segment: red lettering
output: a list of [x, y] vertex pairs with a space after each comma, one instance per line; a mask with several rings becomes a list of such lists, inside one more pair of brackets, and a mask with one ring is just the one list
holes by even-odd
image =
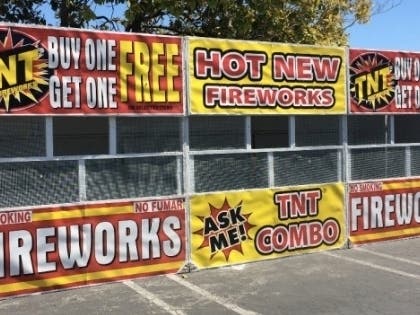
[[247, 71], [247, 66], [246, 62], [244, 58], [241, 54], [234, 52], [229, 52], [223, 56], [222, 62], [224, 74], [228, 77], [232, 79], [239, 79], [245, 76], [245, 75]]
[[195, 76], [198, 78], [202, 78], [204, 79], [209, 77], [216, 78], [221, 78], [222, 76], [221, 72], [220, 63], [221, 53], [218, 51], [210, 51], [209, 56], [207, 50], [197, 49], [195, 52]]
[[274, 197], [274, 201], [278, 206], [278, 213], [279, 219], [295, 218], [300, 217], [312, 216], [318, 214], [318, 203], [321, 198], [321, 192], [319, 188], [315, 190], [307, 191], [288, 192], [280, 193], [276, 193]]
[[335, 82], [338, 77], [341, 63], [341, 59], [338, 57], [322, 57], [307, 55], [291, 55], [275, 54], [273, 57], [273, 80], [300, 81]]
[[238, 80], [246, 76], [247, 76], [252, 80], [260, 80], [262, 77], [262, 67], [266, 62], [267, 58], [264, 53], [254, 53], [246, 52], [242, 53], [235, 51], [229, 51], [223, 54], [222, 52], [218, 51], [202, 49], [195, 49], [194, 54], [195, 76], [200, 79], [212, 78], [213, 79], [220, 79], [224, 77], [234, 80]]
[[312, 221], [296, 223], [286, 226], [281, 224], [274, 227], [270, 226], [266, 226], [258, 231], [255, 237], [255, 246], [259, 253], [263, 255], [268, 255], [274, 253], [281, 253], [287, 250], [290, 251], [309, 248], [315, 248], [324, 244], [330, 246], [336, 243], [340, 236], [340, 228], [338, 222], [334, 219], [329, 219], [323, 222], [319, 221]]

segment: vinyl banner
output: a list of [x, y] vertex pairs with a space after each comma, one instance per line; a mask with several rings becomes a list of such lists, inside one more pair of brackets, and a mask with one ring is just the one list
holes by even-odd
[[59, 207], [53, 208], [0, 212], [0, 297], [84, 285], [92, 283], [116, 280], [157, 274], [177, 272], [184, 264], [186, 256], [185, 245], [185, 212], [183, 199], [163, 199], [155, 200]]
[[111, 32], [29, 26], [6, 24], [0, 24], [0, 114], [42, 114], [46, 115], [67, 114], [137, 114], [146, 113], [171, 114], [184, 112], [183, 99], [183, 83], [182, 46], [180, 37], [174, 37]]
[[346, 75], [345, 52], [344, 48], [327, 48], [263, 42], [196, 38], [188, 38], [189, 63], [189, 91], [190, 113], [195, 114], [224, 114], [228, 115], [243, 114], [251, 115], [266, 114], [283, 114], [288, 115], [311, 114], [346, 114], [346, 104], [345, 79]]
[[191, 207], [191, 239], [192, 261], [198, 268], [214, 267], [261, 260], [302, 253], [313, 252], [342, 247], [346, 241], [345, 230], [344, 187], [342, 183], [289, 187], [284, 188], [218, 193], [192, 196], [190, 203]]
[[420, 112], [420, 53], [389, 51], [381, 51], [354, 49], [350, 49], [349, 54], [349, 65], [350, 79], [349, 83], [350, 101], [349, 113], [407, 114]]
[[349, 194], [348, 202], [350, 235], [349, 236], [351, 243], [355, 244], [404, 238], [416, 236], [420, 236], [420, 179], [408, 179], [351, 183], [348, 190]]

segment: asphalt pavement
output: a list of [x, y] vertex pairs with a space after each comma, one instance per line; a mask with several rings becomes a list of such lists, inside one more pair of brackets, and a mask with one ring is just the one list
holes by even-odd
[[67, 290], [4, 299], [0, 301], [0, 314], [29, 315], [63, 314], [67, 315], [108, 314], [157, 314], [195, 314], [206, 315], [225, 314], [328, 315], [420, 315], [420, 237], [406, 240], [383, 242], [354, 248], [302, 255], [229, 267], [204, 270], [181, 275], [166, 275], [98, 285]]

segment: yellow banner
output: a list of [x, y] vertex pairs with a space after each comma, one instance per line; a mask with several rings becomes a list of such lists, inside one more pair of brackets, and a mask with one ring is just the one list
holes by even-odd
[[313, 252], [342, 247], [346, 240], [344, 196], [344, 184], [340, 183], [300, 186], [271, 189], [219, 193], [193, 196], [190, 201], [191, 217], [191, 240], [192, 262], [199, 268], [213, 267], [261, 260], [302, 253]]
[[270, 115], [277, 114], [295, 115], [306, 114], [346, 114], [346, 61], [344, 48], [336, 47], [332, 48], [263, 42], [213, 39], [192, 37], [188, 39], [189, 68], [188, 72], [189, 80], [189, 109], [191, 114], [220, 114], [233, 115], [238, 114], [257, 115], [266, 114]]

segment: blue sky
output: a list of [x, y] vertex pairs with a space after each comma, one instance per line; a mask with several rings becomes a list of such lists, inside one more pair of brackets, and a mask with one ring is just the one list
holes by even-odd
[[[402, 0], [401, 4], [386, 12], [373, 16], [368, 24], [356, 25], [349, 28], [349, 46], [353, 48], [366, 48], [390, 50], [416, 51], [420, 51], [420, 0]], [[376, 0], [380, 2], [386, 0]]]

